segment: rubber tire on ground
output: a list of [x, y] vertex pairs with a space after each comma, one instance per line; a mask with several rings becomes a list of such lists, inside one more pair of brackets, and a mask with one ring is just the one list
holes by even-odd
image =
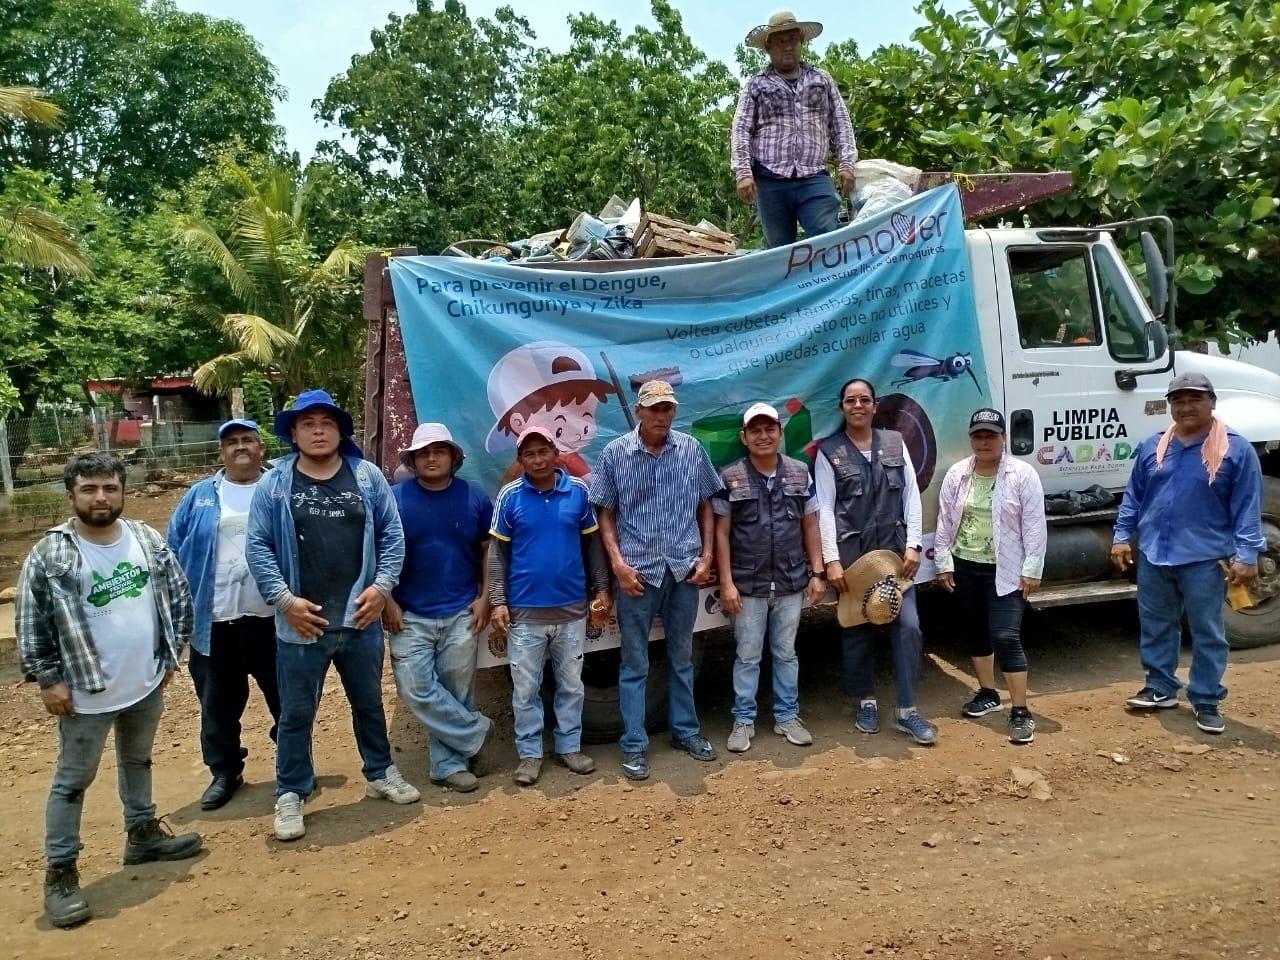
[[[1255, 608], [1237, 612], [1227, 607], [1225, 611], [1226, 634], [1232, 649], [1245, 649], [1259, 647], [1280, 641], [1280, 596], [1272, 596]], [[1280, 479], [1264, 476], [1262, 495], [1263, 533], [1267, 540], [1267, 549], [1259, 561], [1268, 560], [1280, 565]]]
[[[621, 737], [623, 730], [618, 700], [617, 678], [620, 658], [617, 648], [587, 654], [583, 672], [585, 696], [582, 718], [583, 742], [589, 744], [616, 743]], [[646, 686], [646, 727], [650, 734], [664, 729], [668, 721], [667, 661], [665, 642], [659, 640], [650, 644], [649, 652], [650, 664]], [[548, 728], [554, 725], [552, 699], [553, 687], [549, 669], [544, 677], [543, 696]], [[693, 646], [693, 662], [695, 682], [702, 663], [702, 645], [695, 635]]]

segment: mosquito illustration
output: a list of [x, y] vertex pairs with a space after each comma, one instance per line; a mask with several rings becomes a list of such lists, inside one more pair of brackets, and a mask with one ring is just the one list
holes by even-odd
[[967, 372], [982, 396], [983, 391], [972, 369], [971, 353], [955, 353], [942, 359], [907, 348], [893, 356], [891, 362], [894, 367], [905, 368], [903, 378], [892, 382], [895, 387], [928, 379], [938, 379], [945, 382], [959, 377]]

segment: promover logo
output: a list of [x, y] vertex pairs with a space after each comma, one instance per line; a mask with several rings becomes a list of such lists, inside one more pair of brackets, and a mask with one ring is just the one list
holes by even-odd
[[939, 239], [944, 229], [943, 225], [950, 211], [920, 217], [895, 212], [886, 224], [872, 231], [855, 235], [835, 244], [801, 243], [793, 245], [789, 255], [785, 279], [798, 271], [811, 274], [862, 262], [867, 259], [890, 256], [906, 247]]

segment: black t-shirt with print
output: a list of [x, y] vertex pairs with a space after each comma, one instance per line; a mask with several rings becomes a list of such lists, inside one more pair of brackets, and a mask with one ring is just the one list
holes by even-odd
[[329, 622], [324, 632], [341, 631], [348, 601], [363, 564], [363, 546], [365, 510], [352, 469], [344, 460], [338, 472], [328, 480], [316, 480], [300, 472], [295, 463], [292, 481], [291, 508], [295, 528], [299, 565], [299, 591], [301, 596], [323, 607], [319, 615]]

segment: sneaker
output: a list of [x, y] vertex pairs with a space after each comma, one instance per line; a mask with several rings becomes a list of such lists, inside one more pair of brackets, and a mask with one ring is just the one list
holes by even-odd
[[154, 818], [128, 829], [123, 861], [126, 866], [156, 861], [172, 861], [185, 859], [195, 856], [202, 848], [202, 838], [197, 833], [174, 834], [167, 824]]
[[812, 736], [798, 717], [775, 723], [774, 733], [785, 737], [790, 744], [798, 746], [807, 746], [813, 743]]
[[443, 778], [430, 780], [432, 783], [461, 793], [467, 793], [475, 791], [478, 786], [478, 778], [471, 772], [465, 769], [454, 772]]
[[869, 702], [859, 706], [855, 719], [855, 728], [862, 733], [871, 734], [877, 733], [880, 727], [877, 703]]
[[385, 771], [382, 778], [367, 782], [366, 787], [366, 796], [376, 798], [383, 798], [397, 804], [406, 804], [415, 802], [420, 799], [420, 793], [417, 788], [407, 782], [393, 763]]
[[672, 738], [671, 744], [674, 749], [686, 752], [692, 757], [701, 761], [713, 761], [717, 755], [713, 745], [704, 737], [696, 734], [687, 738]]
[[739, 753], [745, 752], [750, 748], [755, 732], [754, 724], [735, 720], [726, 744], [729, 751]]
[[999, 693], [991, 688], [980, 688], [962, 708], [962, 715], [971, 718], [977, 718], [1004, 709]]
[[1030, 743], [1034, 740], [1035, 722], [1029, 710], [1024, 707], [1013, 707], [1010, 712], [1009, 719], [1009, 732], [1008, 741], [1015, 744], [1025, 744]]
[[904, 717], [897, 717], [895, 724], [897, 730], [908, 735], [917, 743], [921, 745], [933, 745], [937, 739], [937, 731], [936, 726], [923, 718], [918, 712], [914, 711]]
[[516, 784], [523, 786], [530, 786], [536, 783], [540, 775], [543, 759], [534, 757], [520, 758], [512, 778]]
[[303, 805], [303, 800], [297, 793], [287, 792], [277, 799], [275, 807], [274, 832], [276, 838], [282, 841], [291, 841], [302, 837], [305, 833]]
[[1136, 694], [1128, 698], [1125, 702], [1128, 707], [1141, 710], [1162, 709], [1175, 708], [1178, 704], [1176, 695], [1163, 694], [1146, 685]]
[[646, 780], [649, 776], [649, 768], [645, 754], [641, 752], [624, 754], [621, 766], [623, 774], [628, 780], [639, 781]]
[[559, 761], [572, 772], [579, 775], [587, 775], [595, 772], [595, 763], [591, 757], [580, 751], [576, 751], [572, 753], [558, 755]]
[[1213, 705], [1200, 705], [1195, 708], [1195, 719], [1196, 725], [1201, 731], [1212, 734], [1222, 734], [1225, 730], [1225, 721], [1219, 712], [1217, 707]]
[[44, 883], [44, 905], [50, 921], [55, 927], [66, 928], [90, 919], [91, 912], [86, 899], [80, 890], [77, 866], [74, 862], [66, 865], [47, 867]]

